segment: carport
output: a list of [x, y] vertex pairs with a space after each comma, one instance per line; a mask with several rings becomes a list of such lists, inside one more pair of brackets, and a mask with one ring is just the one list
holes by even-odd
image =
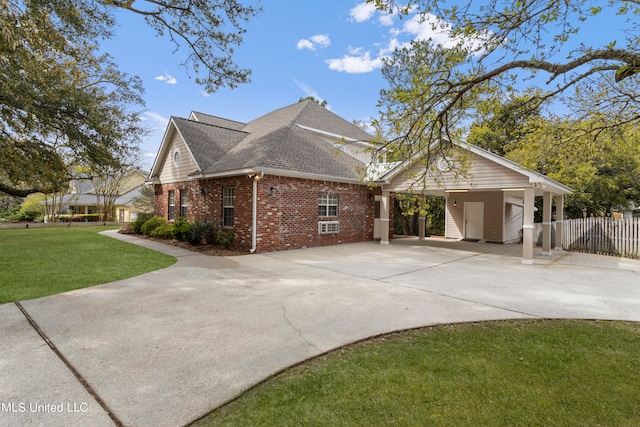
[[[502, 243], [523, 242], [522, 264], [534, 264], [533, 250], [535, 245], [534, 224], [535, 196], [543, 197], [542, 242], [542, 255], [551, 255], [553, 249], [562, 250], [564, 196], [573, 192], [570, 188], [546, 176], [529, 170], [507, 159], [471, 144], [451, 143], [450, 149], [436, 155], [432, 161], [424, 161], [424, 156], [417, 156], [407, 161], [390, 164], [380, 170], [376, 181], [381, 188], [379, 234], [381, 245], [389, 244], [391, 196], [395, 193], [408, 193], [441, 196], [446, 198], [445, 237], [451, 238]], [[421, 216], [419, 224], [419, 238], [424, 239], [425, 231], [425, 218]], [[551, 240], [552, 218], [555, 218], [555, 242]], [[551, 210], [555, 199], [555, 213]]]

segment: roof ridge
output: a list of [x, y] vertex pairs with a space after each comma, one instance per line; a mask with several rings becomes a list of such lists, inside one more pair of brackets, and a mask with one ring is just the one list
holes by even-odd
[[[207, 116], [219, 119], [236, 123], [245, 125], [248, 123], [240, 121], [219, 116], [211, 114], [205, 113], [201, 111], [192, 110], [191, 113], [201, 114]], [[206, 122], [201, 122], [197, 120], [186, 119], [191, 121], [195, 121], [199, 123], [204, 123]]]
[[[218, 128], [232, 131], [237, 132], [245, 133], [246, 134], [250, 134], [250, 132], [245, 131], [222, 126], [216, 125], [210, 123], [202, 122], [181, 117], [176, 116], [172, 116], [172, 119], [178, 119], [183, 120], [190, 123]], [[241, 122], [236, 122], [242, 124], [244, 124]]]
[[[304, 105], [300, 109], [292, 118], [290, 124], [296, 124], [297, 126], [297, 118], [307, 109], [311, 102], [315, 102], [309, 99], [307, 99], [302, 101], [298, 101], [299, 103], [302, 102]], [[294, 105], [296, 104], [291, 104]]]

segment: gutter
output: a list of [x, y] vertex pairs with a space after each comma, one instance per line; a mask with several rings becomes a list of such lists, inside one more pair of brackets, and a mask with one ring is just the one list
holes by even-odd
[[261, 174], [256, 174], [251, 177], [253, 187], [252, 204], [252, 230], [251, 234], [252, 242], [252, 248], [248, 251], [252, 254], [256, 252], [257, 248], [257, 182], [260, 178]]

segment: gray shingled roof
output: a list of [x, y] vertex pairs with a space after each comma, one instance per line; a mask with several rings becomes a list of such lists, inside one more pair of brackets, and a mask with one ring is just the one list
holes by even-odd
[[314, 102], [307, 100], [273, 111], [250, 122], [240, 129], [236, 126], [239, 122], [230, 121], [234, 128], [225, 128], [223, 119], [196, 113], [191, 116], [201, 121], [173, 118], [175, 124], [194, 157], [201, 170], [193, 174], [211, 174], [244, 169], [258, 169], [262, 168], [351, 179], [359, 179], [358, 171], [365, 165], [346, 153], [339, 151], [337, 147], [320, 137], [317, 132], [302, 128], [299, 125], [348, 138], [364, 141], [369, 141], [373, 138], [361, 129]]
[[235, 130], [241, 130], [247, 125], [245, 123], [210, 115], [204, 113], [192, 111], [191, 116], [195, 118], [195, 121], [208, 124], [222, 127]]
[[246, 132], [236, 130], [181, 118], [173, 117], [173, 121], [196, 160], [202, 170], [208, 170], [216, 162], [248, 135]]

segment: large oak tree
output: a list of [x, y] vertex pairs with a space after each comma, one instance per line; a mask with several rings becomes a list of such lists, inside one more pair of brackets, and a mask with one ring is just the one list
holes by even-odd
[[116, 25], [115, 12], [123, 9], [143, 16], [149, 25], [160, 35], [167, 36], [185, 56], [182, 64], [195, 73], [197, 82], [211, 93], [224, 86], [232, 88], [248, 80], [249, 70], [238, 67], [233, 61], [234, 46], [241, 44], [243, 31], [242, 24], [259, 11], [255, 8], [243, 6], [238, 0], [142, 0], [0, 0], [0, 173], [5, 179], [0, 182], [0, 191], [13, 195], [24, 196], [33, 192], [54, 192], [64, 188], [69, 178], [68, 164], [94, 166], [117, 167], [119, 159], [130, 157], [144, 131], [140, 124], [138, 114], [143, 105], [143, 90], [140, 79], [120, 71], [110, 55], [101, 52], [99, 42], [112, 36]]

